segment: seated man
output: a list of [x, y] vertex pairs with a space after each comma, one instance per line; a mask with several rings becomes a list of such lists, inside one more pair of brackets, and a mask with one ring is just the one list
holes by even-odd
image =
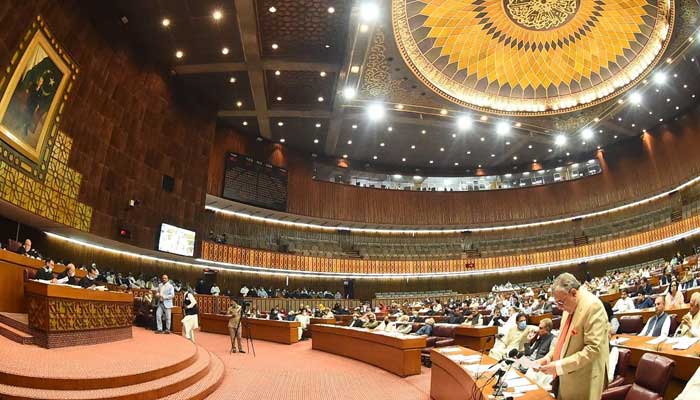
[[49, 281], [53, 281], [55, 282], [53, 273], [54, 263], [53, 259], [49, 258], [45, 260], [45, 264], [43, 268], [38, 271], [35, 275], [35, 279], [40, 280]]
[[628, 297], [627, 290], [623, 289], [620, 293], [621, 295], [620, 299], [618, 299], [613, 308], [613, 311], [617, 313], [621, 312], [632, 311], [635, 309], [634, 303], [632, 299]]
[[75, 275], [75, 267], [73, 263], [68, 263], [65, 269], [62, 273], [58, 275], [56, 282], [58, 283], [71, 285], [78, 286], [78, 280]]
[[644, 309], [654, 307], [654, 300], [650, 297], [647, 296], [644, 292], [640, 292], [638, 295], [639, 299], [639, 302], [636, 307], [638, 309]]
[[689, 302], [690, 310], [686, 315], [684, 315], [681, 321], [680, 332], [679, 332], [681, 336], [690, 337], [700, 337], [700, 292], [696, 292], [692, 294]]
[[419, 330], [414, 333], [414, 335], [423, 336], [431, 336], [435, 322], [434, 318], [429, 318], [425, 321], [425, 325], [424, 325], [418, 329]]
[[516, 324], [510, 328], [504, 338], [494, 346], [489, 353], [489, 356], [498, 360], [500, 359], [512, 349], [516, 349], [520, 352], [524, 352], [528, 334], [530, 331], [527, 326], [527, 316], [523, 313], [518, 313], [516, 317]]
[[80, 286], [87, 289], [96, 287], [99, 283], [95, 280], [99, 274], [96, 267], [90, 266], [88, 269], [86, 277], [80, 280], [79, 285]]
[[406, 315], [402, 315], [397, 319], [396, 326], [396, 331], [397, 331], [403, 334], [407, 334], [411, 333], [412, 329], [412, 324], [409, 320], [409, 317]]
[[358, 313], [354, 313], [353, 316], [352, 320], [350, 322], [349, 327], [354, 327], [359, 328], [363, 327], [364, 323], [361, 319]]
[[640, 333], [639, 336], [668, 337], [669, 335], [671, 320], [673, 317], [665, 312], [665, 302], [663, 296], [658, 296], [655, 300], [655, 308], [656, 314], [648, 320], [644, 328]]
[[307, 330], [308, 326], [310, 323], [310, 317], [306, 309], [303, 309], [300, 313], [296, 315], [294, 320], [300, 322], [300, 326], [298, 329], [298, 336], [299, 340], [302, 340], [303, 332]]
[[471, 310], [471, 314], [462, 322], [462, 325], [476, 326], [480, 326], [483, 325], [483, 317], [481, 313], [479, 311], [475, 305]]
[[25, 239], [24, 244], [18, 248], [17, 252], [18, 254], [23, 255], [30, 257], [38, 258], [41, 256], [40, 255], [36, 250], [32, 248], [32, 243], [30, 239]]
[[375, 314], [374, 313], [370, 313], [366, 316], [368, 317], [368, 321], [364, 323], [362, 327], [364, 328], [373, 329], [377, 328], [380, 324], [380, 323], [377, 319]]
[[525, 348], [524, 355], [533, 360], [541, 359], [548, 354], [553, 341], [554, 335], [551, 333], [553, 324], [551, 319], [547, 318], [541, 320], [539, 326], [539, 330], [528, 335], [528, 342], [525, 343]]

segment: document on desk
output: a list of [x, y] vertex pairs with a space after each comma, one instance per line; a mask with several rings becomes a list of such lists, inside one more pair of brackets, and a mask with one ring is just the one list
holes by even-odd
[[458, 363], [466, 363], [471, 364], [476, 363], [481, 361], [483, 357], [479, 355], [469, 355], [457, 354], [454, 354], [446, 356], [451, 360]]
[[529, 379], [522, 377], [517, 377], [517, 378], [506, 380], [508, 387], [518, 387], [532, 385], [532, 383]]
[[527, 386], [523, 386], [515, 387], [514, 389], [516, 393], [524, 393], [536, 390], [539, 388], [537, 385], [529, 385]]
[[658, 337], [654, 339], [646, 342], [646, 344], [656, 345], [661, 343], [665, 341], [666, 339], [666, 337]]
[[672, 349], [677, 350], [686, 350], [695, 344], [698, 340], [698, 338], [692, 338], [684, 337], [678, 339], [677, 343], [672, 346]]
[[462, 352], [462, 349], [459, 347], [455, 346], [451, 346], [449, 347], [445, 347], [437, 349], [435, 350], [443, 354]]
[[473, 364], [469, 365], [463, 365], [462, 367], [469, 372], [474, 375], [480, 375], [485, 373], [491, 366], [492, 365], [484, 364]]

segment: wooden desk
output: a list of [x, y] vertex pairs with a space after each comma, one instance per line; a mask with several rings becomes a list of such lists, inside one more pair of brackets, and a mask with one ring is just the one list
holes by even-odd
[[310, 318], [310, 325], [324, 324], [333, 325], [335, 324], [336, 320], [335, 318], [327, 318], [329, 319], [321, 318]]
[[198, 317], [199, 319], [200, 330], [203, 332], [217, 333], [218, 334], [229, 335], [228, 327], [228, 323], [230, 316], [223, 314], [212, 314], [200, 313]]
[[700, 292], [700, 287], [694, 287], [694, 288], [684, 291], [684, 299], [685, 303], [689, 303], [690, 301], [690, 299], [693, 293]]
[[426, 347], [426, 338], [422, 336], [402, 335], [391, 336], [373, 332], [367, 329], [359, 328], [351, 328], [332, 325], [309, 325], [312, 332], [312, 348], [315, 349], [355, 359], [379, 367], [402, 377], [420, 374], [421, 370], [420, 358], [422, 349]]
[[29, 327], [40, 345], [48, 348], [92, 344], [102, 343], [132, 338], [133, 304], [133, 295], [129, 293], [96, 291], [62, 285], [46, 284], [35, 281], [27, 281], [24, 286], [25, 295], [27, 303]]
[[527, 319], [527, 323], [530, 325], [539, 326], [540, 322], [544, 319], [548, 318], [550, 319], [554, 318], [552, 313], [544, 313], [542, 314], [533, 314], [528, 316]]
[[[249, 330], [253, 339], [269, 341], [286, 344], [290, 344], [298, 342], [298, 328], [302, 325], [298, 322], [294, 321], [280, 321], [250, 318], [244, 318], [242, 321], [242, 333], [243, 337], [247, 337]], [[229, 315], [221, 314], [199, 314], [200, 329], [204, 332], [208, 332], [229, 335], [228, 327]]]
[[696, 343], [687, 350], [673, 350], [672, 345], [664, 343], [660, 345], [652, 345], [645, 343], [655, 338], [651, 337], [647, 337], [621, 334], [616, 336], [616, 338], [624, 337], [630, 339], [624, 343], [616, 346], [623, 348], [628, 348], [631, 352], [631, 364], [636, 367], [642, 355], [647, 352], [661, 355], [673, 359], [676, 363], [673, 372], [673, 377], [687, 382], [690, 378], [700, 366], [700, 342]]
[[487, 352], [494, 347], [495, 336], [498, 332], [498, 328], [494, 326], [466, 326], [460, 325], [455, 328], [455, 344], [466, 347], [478, 352], [480, 351]]
[[[615, 315], [618, 319], [623, 316], [630, 316], [641, 315], [645, 324], [655, 313], [655, 309], [653, 307], [651, 308], [641, 309], [632, 311], [617, 313]], [[677, 320], [680, 321], [683, 316], [689, 312], [689, 305], [678, 308], [666, 309], [665, 311], [667, 314], [676, 316]]]
[[614, 306], [614, 305], [617, 301], [617, 300], [621, 298], [621, 291], [616, 292], [618, 293], [610, 294], [604, 294], [599, 296], [599, 299], [604, 302], [607, 302]]
[[[484, 374], [484, 376], [477, 380], [466, 370], [456, 362], [450, 359], [448, 355], [456, 354], [471, 355], [478, 354], [478, 352], [461, 347], [446, 347], [431, 350], [431, 359], [432, 363], [431, 374], [430, 398], [434, 400], [486, 400], [494, 391], [490, 382], [476, 397], [472, 395], [478, 387], [482, 387], [492, 374], [492, 372]], [[553, 398], [543, 389], [539, 388], [518, 398], [524, 400], [550, 400]], [[480, 364], [494, 364], [496, 360], [484, 355], [481, 360]], [[452, 352], [445, 354], [441, 353], [446, 349], [459, 349], [459, 351]], [[521, 377], [523, 375], [516, 371]]]

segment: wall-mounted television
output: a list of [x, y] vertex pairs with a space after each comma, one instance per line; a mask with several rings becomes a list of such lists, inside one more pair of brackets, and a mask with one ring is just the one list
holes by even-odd
[[162, 223], [161, 226], [158, 244], [158, 250], [161, 251], [186, 256], [193, 256], [194, 254], [195, 240], [196, 232], [188, 230], [164, 223]]

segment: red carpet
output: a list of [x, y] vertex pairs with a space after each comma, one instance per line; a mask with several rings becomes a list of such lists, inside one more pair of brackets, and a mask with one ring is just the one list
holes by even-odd
[[230, 341], [227, 336], [197, 332], [196, 336], [197, 344], [203, 347], [223, 360], [226, 367], [226, 372], [222, 385], [207, 399], [236, 400], [315, 400], [319, 399], [342, 400], [350, 399], [365, 400], [382, 399], [429, 400], [430, 370], [423, 367], [421, 375], [406, 378], [402, 378], [373, 366], [357, 361], [311, 349], [311, 340], [291, 345], [285, 345], [255, 340], [256, 358], [249, 354], [230, 354]]

